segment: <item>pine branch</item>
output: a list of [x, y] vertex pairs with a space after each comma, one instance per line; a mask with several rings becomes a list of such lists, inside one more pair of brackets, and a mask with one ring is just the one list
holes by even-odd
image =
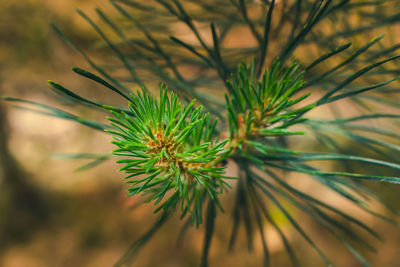
[[[132, 245], [116, 266], [130, 263], [138, 251], [180, 206], [180, 219], [188, 218], [182, 232], [182, 237], [190, 225], [206, 224], [200, 266], [209, 266], [208, 258], [218, 219], [218, 209], [222, 211], [221, 195], [237, 192], [232, 212], [232, 229], [229, 244], [230, 251], [235, 246], [241, 225], [245, 228], [248, 249], [252, 250], [255, 234], [260, 236], [265, 266], [269, 266], [271, 255], [264, 234], [264, 223], [270, 223], [280, 237], [294, 267], [300, 264], [280, 224], [271, 216], [269, 208], [274, 205], [328, 266], [332, 263], [316, 241], [306, 232], [284, 202], [308, 215], [347, 248], [362, 265], [369, 266], [354, 243], [371, 251], [375, 249], [347, 224], [356, 226], [377, 239], [382, 239], [371, 227], [359, 219], [326, 202], [296, 188], [285, 179], [287, 173], [302, 173], [366, 212], [394, 224], [393, 219], [376, 212], [368, 206], [370, 199], [376, 199], [391, 210], [396, 211], [364, 184], [364, 180], [400, 184], [398, 114], [383, 112], [382, 104], [399, 109], [397, 82], [400, 76], [396, 66], [398, 44], [384, 44], [382, 35], [360, 45], [359, 35], [367, 36], [386, 25], [398, 25], [400, 16], [395, 1], [342, 1], [320, 0], [272, 1], [231, 0], [165, 1], [111, 0], [111, 4], [129, 27], [124, 27], [100, 9], [95, 9], [102, 21], [119, 38], [115, 40], [82, 11], [77, 11], [102, 38], [102, 53], [118, 60], [115, 66], [109, 63], [104, 66], [96, 63], [53, 24], [53, 29], [69, 46], [85, 59], [96, 74], [81, 68], [73, 68], [74, 72], [107, 88], [127, 102], [127, 107], [117, 107], [92, 100], [53, 81], [49, 82], [52, 90], [75, 102], [108, 114], [110, 125], [89, 120], [45, 104], [9, 97], [3, 99], [28, 106], [19, 107], [42, 114], [71, 120], [111, 135], [117, 148], [112, 153], [123, 166], [120, 170], [127, 174], [126, 181], [130, 186], [128, 196], [143, 194], [163, 214], [149, 231]], [[228, 47], [226, 40], [231, 33], [244, 27], [256, 40], [247, 47]], [[111, 156], [82, 153], [65, 157], [93, 160], [79, 169], [87, 169], [103, 162]], [[308, 140], [309, 133], [315, 137], [318, 149], [303, 151], [293, 149], [291, 140]], [[360, 113], [345, 117], [337, 112], [335, 103], [345, 100], [355, 105]], [[313, 110], [328, 107], [335, 112], [335, 119], [316, 119], [311, 116]], [[226, 174], [226, 168], [234, 164], [240, 167], [238, 182], [234, 190]], [[192, 42], [177, 36], [170, 26], [178, 23], [185, 26], [193, 37]], [[162, 85], [157, 99], [145, 87], [155, 81], [168, 85], [173, 92]], [[367, 121], [377, 119], [391, 121], [392, 129], [367, 125]], [[317, 163], [322, 160], [337, 163], [337, 169], [323, 170]], [[348, 18], [357, 14], [361, 22], [352, 25]], [[128, 83], [136, 84], [144, 88], [134, 93]], [[344, 139], [357, 146], [355, 150], [344, 147]], [[184, 76], [184, 67], [194, 72], [191, 78]], [[115, 74], [122, 70], [125, 76], [117, 78]], [[294, 55], [300, 58], [286, 64]], [[318, 52], [315, 56], [310, 55], [312, 48]], [[221, 96], [225, 94], [225, 105]], [[195, 105], [193, 98], [201, 104]]]

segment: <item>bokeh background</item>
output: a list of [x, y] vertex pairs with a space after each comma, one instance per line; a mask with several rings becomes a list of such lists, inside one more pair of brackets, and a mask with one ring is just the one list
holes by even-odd
[[[134, 240], [146, 231], [156, 219], [149, 204], [140, 205], [142, 199], [136, 197], [126, 198], [125, 186], [122, 181], [123, 175], [117, 172], [117, 165], [108, 161], [89, 171], [75, 171], [86, 161], [59, 159], [53, 155], [84, 152], [106, 153], [112, 149], [108, 136], [72, 122], [45, 116], [16, 108], [1, 100], [0, 105], [0, 266], [11, 267], [74, 266], [112, 266], [120, 257]], [[106, 91], [79, 77], [70, 70], [73, 66], [88, 67], [83, 59], [63, 43], [50, 28], [49, 23], [53, 21], [74, 40], [95, 57], [101, 58], [102, 54], [96, 52], [98, 37], [75, 11], [76, 6], [92, 16], [95, 5], [107, 8], [109, 1], [79, 0], [62, 1], [46, 0], [0, 0], [0, 95], [14, 96], [57, 106], [57, 96], [49, 90], [46, 80], [50, 79], [66, 84], [87, 96], [106, 99], [110, 103], [118, 101]], [[190, 230], [181, 246], [176, 245], [181, 224], [178, 218], [174, 218], [165, 225], [137, 256], [135, 266], [196, 266], [199, 261], [203, 235], [202, 230]], [[400, 267], [400, 228], [354, 209], [349, 203], [333, 194], [329, 194], [315, 184], [304, 182], [297, 184], [299, 188], [324, 196], [334, 203], [355, 214], [370, 225], [385, 238], [385, 242], [372, 241], [378, 249], [378, 253], [364, 252], [374, 266]], [[220, 215], [210, 257], [211, 266], [261, 266], [262, 250], [256, 233], [253, 252], [248, 252], [245, 239], [241, 237], [233, 252], [228, 252], [226, 242], [231, 225], [229, 212]], [[309, 218], [298, 212], [296, 217], [337, 266], [358, 266], [357, 261], [340, 245]], [[287, 233], [304, 266], [324, 266], [316, 254], [289, 225], [277, 210], [275, 215]], [[279, 237], [266, 222], [265, 230], [272, 257], [272, 266], [286, 266], [288, 261]], [[400, 208], [400, 186], [375, 186], [389, 202]], [[83, 108], [77, 109], [66, 104], [62, 108], [93, 118], [103, 120], [102, 115]], [[375, 209], [399, 222], [400, 220], [377, 204]], [[223, 201], [228, 208], [233, 200], [229, 195]]]

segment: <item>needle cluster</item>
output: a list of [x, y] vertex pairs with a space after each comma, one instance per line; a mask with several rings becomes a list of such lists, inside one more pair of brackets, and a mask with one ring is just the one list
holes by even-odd
[[294, 106], [308, 97], [310, 93], [304, 94], [298, 97], [292, 97], [301, 89], [304, 84], [303, 79], [303, 73], [299, 71], [301, 64], [294, 62], [288, 67], [283, 67], [277, 59], [269, 69], [265, 71], [262, 77], [259, 81], [255, 80], [254, 72], [255, 66], [254, 61], [250, 68], [244, 65], [240, 65], [236, 74], [232, 75], [232, 78], [228, 85], [230, 96], [226, 95], [226, 100], [228, 111], [228, 115], [230, 130], [230, 137], [232, 141], [232, 146], [240, 150], [246, 146], [252, 146], [264, 152], [278, 149], [264, 145], [269, 140], [265, 137], [300, 134], [305, 132], [291, 131], [286, 128], [297, 123], [302, 113], [315, 107], [315, 103], [299, 108], [293, 109]]
[[193, 221], [197, 224], [201, 223], [202, 205], [207, 194], [212, 200], [217, 200], [217, 195], [229, 184], [224, 181], [224, 167], [218, 165], [219, 160], [228, 150], [224, 147], [228, 140], [219, 142], [212, 138], [218, 120], [211, 121], [209, 113], [205, 114], [201, 105], [194, 109], [194, 101], [185, 107], [179, 100], [177, 96], [162, 87], [159, 100], [155, 98], [146, 90], [138, 91], [136, 95], [131, 95], [132, 100], [129, 104], [129, 113], [112, 111], [113, 117], [108, 118], [115, 129], [106, 131], [113, 134], [115, 140], [111, 142], [118, 147], [112, 154], [125, 157], [117, 162], [126, 165], [119, 170], [124, 171], [128, 174], [126, 178], [131, 186], [129, 190], [129, 196], [141, 193], [149, 196], [147, 201], [153, 201], [157, 204], [164, 200], [157, 210], [163, 209], [166, 211], [175, 210], [179, 202], [183, 216], [187, 213], [191, 213]]

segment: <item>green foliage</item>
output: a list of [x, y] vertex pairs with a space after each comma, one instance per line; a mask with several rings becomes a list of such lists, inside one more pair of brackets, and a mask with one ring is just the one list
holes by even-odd
[[[383, 34], [365, 43], [363, 36], [376, 35], [375, 31], [383, 26], [399, 24], [400, 19], [396, 1], [308, 0], [277, 1], [227, 0], [166, 1], [112, 0], [111, 4], [123, 20], [117, 23], [100, 9], [95, 9], [104, 25], [104, 30], [82, 11], [77, 11], [100, 36], [103, 42], [102, 55], [113, 55], [106, 65], [98, 64], [54, 25], [55, 32], [97, 71], [98, 75], [75, 67], [74, 72], [106, 87], [129, 103], [128, 107], [118, 107], [87, 99], [55, 82], [49, 82], [53, 90], [76, 103], [105, 112], [110, 116], [111, 126], [85, 119], [46, 105], [14, 98], [5, 99], [41, 108], [37, 112], [74, 121], [112, 135], [118, 148], [113, 153], [124, 166], [120, 170], [128, 173], [129, 195], [143, 194], [163, 211], [155, 225], [129, 248], [116, 266], [130, 263], [138, 251], [163, 224], [180, 205], [181, 217], [192, 214], [188, 221], [199, 226], [205, 214], [205, 231], [201, 266], [206, 266], [217, 219], [217, 208], [223, 192], [235, 194], [232, 215], [232, 228], [229, 243], [231, 250], [235, 246], [240, 226], [244, 227], [250, 250], [257, 229], [261, 238], [265, 266], [269, 266], [270, 256], [264, 233], [264, 223], [268, 222], [279, 235], [293, 265], [297, 266], [299, 261], [285, 234], [283, 227], [271, 214], [271, 206], [275, 206], [296, 232], [306, 240], [327, 265], [331, 265], [329, 258], [303, 228], [293, 210], [309, 216], [347, 248], [363, 266], [370, 266], [358, 250], [363, 249], [374, 251], [374, 247], [365, 241], [360, 230], [380, 241], [378, 233], [363, 221], [326, 202], [296, 188], [285, 178], [289, 172], [302, 173], [366, 212], [392, 223], [390, 218], [372, 210], [368, 204], [371, 199], [377, 200], [395, 213], [399, 213], [370, 189], [365, 180], [393, 183], [400, 183], [398, 121], [386, 129], [365, 124], [379, 119], [398, 120], [398, 89], [394, 84], [399, 78], [395, 62], [400, 56], [395, 54], [400, 45], [382, 43]], [[244, 27], [255, 41], [248, 47], [230, 47], [226, 45], [229, 33]], [[227, 161], [239, 167], [239, 179], [232, 190], [226, 190], [225, 170]], [[194, 42], [183, 41], [169, 26], [176, 24], [186, 27], [192, 35]], [[162, 82], [174, 90], [175, 94], [161, 86], [159, 99], [154, 98], [146, 88], [153, 86], [154, 81]], [[336, 118], [314, 118], [309, 111], [324, 108], [332, 111]], [[334, 104], [345, 99], [358, 111], [351, 115]], [[312, 143], [305, 152], [293, 149], [293, 141], [303, 140]], [[318, 165], [321, 160], [335, 162], [335, 170], [325, 170]], [[134, 95], [129, 88], [136, 86], [144, 88]], [[359, 23], [350, 24], [351, 16], [360, 16]], [[182, 71], [186, 68], [194, 72], [188, 78]], [[382, 107], [393, 107], [392, 113], [383, 112]], [[105, 29], [110, 30], [117, 38], [109, 38]], [[204, 35], [208, 33], [212, 42], [206, 42]], [[203, 105], [195, 108], [193, 98]], [[360, 44], [353, 49], [351, 41]], [[287, 64], [295, 55], [298, 59]], [[307, 139], [311, 135], [315, 138], [314, 142]], [[225, 94], [225, 103], [219, 96]]]
[[[286, 129], [289, 126], [296, 123], [299, 118], [299, 114], [316, 106], [313, 104], [297, 109], [293, 110], [292, 107], [306, 98], [311, 94], [307, 93], [295, 99], [292, 98], [304, 84], [303, 79], [303, 74], [298, 72], [300, 65], [294, 62], [287, 68], [281, 66], [279, 61], [275, 61], [272, 65], [270, 69], [265, 71], [260, 81], [256, 81], [254, 74], [255, 65], [254, 61], [249, 71], [246, 66], [240, 66], [236, 75], [232, 76], [232, 82], [228, 82], [228, 86], [231, 99], [227, 96], [226, 97], [230, 130], [230, 137], [240, 150], [244, 142], [259, 138], [265, 138], [265, 136], [275, 136], [297, 134], [303, 134], [303, 132], [292, 132]], [[257, 143], [252, 142], [248, 145], [254, 145]]]
[[[152, 201], [156, 204], [160, 203], [171, 189], [175, 191], [156, 210], [174, 211], [180, 201], [181, 205], [182, 218], [187, 213], [192, 213], [192, 222], [198, 225], [202, 222], [202, 207], [207, 195], [214, 201], [218, 201], [218, 196], [228, 184], [223, 180], [225, 167], [218, 166], [219, 158], [228, 151], [224, 147], [228, 141], [217, 142], [213, 137], [216, 121], [212, 122], [208, 113], [204, 114], [202, 105], [194, 109], [194, 100], [187, 106], [183, 106], [175, 94], [168, 95], [168, 89], [161, 88], [159, 102], [145, 90], [138, 91], [136, 96], [132, 94], [129, 106], [132, 115], [111, 111], [114, 116], [109, 118], [114, 129], [106, 131], [114, 135], [113, 143], [120, 148], [113, 151], [114, 155], [121, 156], [125, 158], [116, 162], [126, 164], [120, 170], [129, 174], [126, 178], [131, 186], [128, 190], [130, 196], [143, 192], [149, 196], [147, 201]], [[142, 174], [144, 177], [140, 179], [130, 180]]]

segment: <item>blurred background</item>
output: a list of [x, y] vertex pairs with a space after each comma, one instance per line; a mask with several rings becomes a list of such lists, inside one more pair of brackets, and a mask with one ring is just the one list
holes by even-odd
[[[14, 108], [12, 104], [0, 101], [0, 266], [11, 267], [76, 266], [112, 266], [122, 255], [133, 241], [150, 228], [156, 219], [149, 204], [140, 205], [142, 199], [135, 197], [127, 198], [122, 174], [117, 172], [117, 165], [110, 160], [88, 171], [75, 171], [86, 161], [60, 159], [53, 155], [88, 152], [93, 153], [107, 153], [113, 149], [108, 136], [75, 123]], [[0, 0], [0, 95], [14, 96], [57, 106], [56, 95], [49, 90], [46, 80], [51, 79], [67, 85], [86, 95], [116, 103], [116, 99], [106, 91], [73, 73], [70, 69], [75, 66], [87, 68], [87, 63], [56, 36], [48, 24], [53, 21], [77, 43], [95, 57], [102, 58], [101, 54], [96, 52], [97, 34], [74, 12], [77, 6], [91, 16], [95, 6], [109, 7], [108, 1], [80, 0], [61, 1], [41, 0], [28, 0], [22, 1]], [[134, 266], [196, 266], [199, 260], [203, 236], [203, 231], [190, 230], [182, 246], [176, 246], [180, 225], [179, 218], [174, 218], [166, 224], [138, 255]], [[375, 266], [400, 266], [400, 229], [395, 226], [354, 209], [344, 200], [333, 194], [328, 194], [316, 184], [305, 182], [297, 185], [302, 189], [323, 194], [333, 203], [355, 214], [383, 236], [386, 242], [373, 241], [378, 250], [377, 254], [365, 251], [366, 258]], [[229, 254], [226, 242], [230, 231], [222, 231], [231, 225], [229, 212], [220, 215], [210, 257], [211, 266], [261, 266], [262, 246], [256, 241], [252, 252], [248, 252], [245, 239], [239, 239], [234, 251]], [[295, 214], [315, 241], [338, 266], [359, 266], [357, 261], [340, 245], [309, 218], [300, 213]], [[283, 225], [304, 266], [324, 266], [318, 256], [291, 227], [285, 227], [289, 223], [276, 211], [276, 218]], [[271, 227], [266, 223], [265, 230], [272, 257], [272, 266], [290, 266], [282, 243]], [[399, 186], [378, 186], [374, 188], [396, 207], [400, 208]], [[103, 115], [84, 108], [69, 107], [64, 105], [63, 109], [95, 119], [104, 120]], [[399, 222], [397, 218], [377, 204], [375, 209]], [[229, 207], [234, 198], [227, 196], [223, 201]], [[256, 232], [255, 241], [259, 238]]]

